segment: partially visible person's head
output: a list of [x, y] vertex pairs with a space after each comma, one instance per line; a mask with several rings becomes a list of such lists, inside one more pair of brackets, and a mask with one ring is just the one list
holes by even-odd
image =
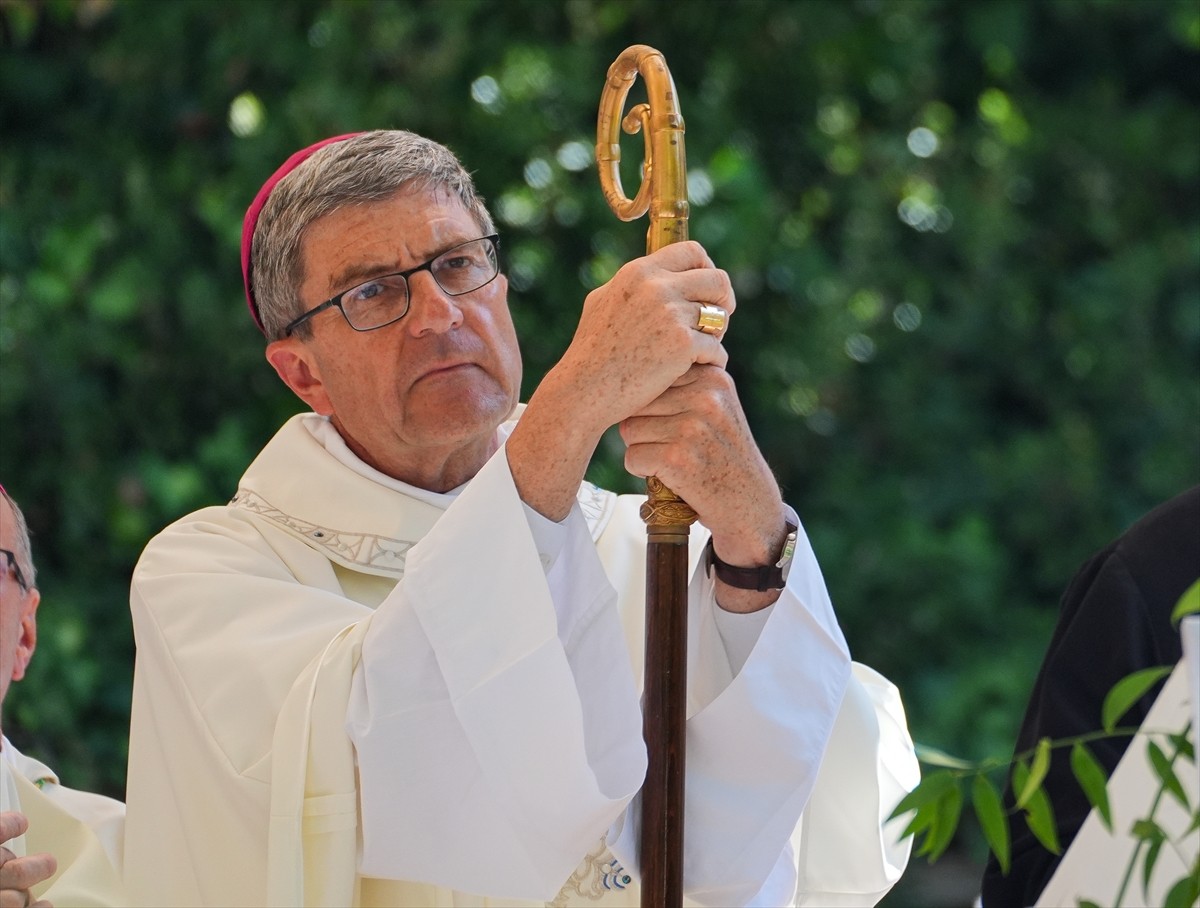
[[[250, 229], [252, 239], [247, 268], [247, 292], [251, 307], [269, 342], [283, 337], [285, 327], [303, 311], [299, 290], [305, 276], [302, 247], [305, 231], [315, 221], [339, 208], [389, 199], [401, 188], [444, 190], [457, 197], [479, 226], [479, 235], [494, 234], [494, 222], [476, 191], [471, 176], [449, 149], [431, 140], [403, 130], [379, 130], [327, 141], [275, 182]], [[296, 328], [296, 334], [306, 338], [311, 328], [307, 323]], [[252, 209], [247, 221], [254, 221]]]
[[10, 683], [22, 679], [36, 646], [36, 611], [40, 600], [27, 525], [20, 509], [8, 493], [0, 485], [0, 557], [0, 704], [5, 699]]

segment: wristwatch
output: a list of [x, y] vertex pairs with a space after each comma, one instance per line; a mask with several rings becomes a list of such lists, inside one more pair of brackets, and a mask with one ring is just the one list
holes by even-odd
[[796, 513], [790, 506], [786, 506], [786, 535], [778, 561], [767, 565], [754, 567], [736, 567], [723, 562], [716, 554], [711, 536], [706, 546], [705, 555], [706, 571], [731, 587], [762, 592], [783, 589], [791, 567], [797, 540], [799, 521]]

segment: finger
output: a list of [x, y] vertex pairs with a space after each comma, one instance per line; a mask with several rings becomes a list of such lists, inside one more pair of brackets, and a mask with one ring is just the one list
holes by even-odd
[[696, 269], [714, 269], [715, 265], [701, 244], [693, 240], [686, 240], [676, 243], [672, 243], [648, 254], [648, 258], [652, 259], [663, 268], [674, 271], [684, 271]]
[[48, 853], [38, 853], [7, 861], [0, 869], [0, 889], [7, 890], [11, 889], [26, 890], [54, 875], [57, 868], [56, 858]]
[[0, 843], [6, 842], [24, 833], [28, 828], [28, 820], [22, 813], [15, 811], [0, 812]]
[[734, 383], [722, 364], [706, 364], [696, 363], [677, 378], [657, 397], [624, 420], [622, 424], [642, 418], [655, 418], [675, 416], [694, 411], [705, 423], [721, 418], [723, 413], [740, 408]]
[[692, 343], [692, 368], [699, 366], [713, 367], [723, 371], [728, 363], [729, 355], [720, 338], [697, 331], [692, 331], [697, 337]]
[[731, 311], [737, 306], [728, 272], [716, 267], [698, 244], [690, 243], [674, 244], [648, 256], [628, 262], [622, 269], [635, 279], [661, 280], [670, 290], [668, 296], [691, 301], [712, 303]]
[[[680, 299], [693, 304], [718, 306], [724, 310], [728, 317], [736, 308], [736, 299], [729, 276], [726, 272], [720, 269], [697, 269], [672, 276], [672, 280]], [[699, 316], [699, 310], [693, 305], [690, 309], [690, 316]]]
[[640, 442], [627, 447], [624, 456], [624, 469], [632, 476], [643, 478], [654, 476], [661, 480], [678, 495], [680, 493], [672, 479], [673, 473], [680, 469], [680, 455], [684, 452], [676, 445], [664, 442]]
[[689, 404], [686, 396], [673, 389], [669, 389], [652, 402], [618, 424], [619, 433], [626, 445], [643, 444], [660, 441], [682, 441], [680, 434], [686, 419], [693, 411]]

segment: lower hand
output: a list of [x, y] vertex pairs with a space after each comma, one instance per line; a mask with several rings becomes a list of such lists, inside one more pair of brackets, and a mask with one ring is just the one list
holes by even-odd
[[52, 877], [58, 868], [56, 860], [51, 854], [43, 853], [18, 857], [5, 844], [22, 834], [28, 829], [28, 819], [18, 811], [0, 812], [0, 908], [49, 908], [50, 902], [42, 900], [34, 901], [30, 890], [36, 885]]
[[696, 365], [653, 402], [619, 425], [626, 447], [625, 468], [639, 477], [654, 475], [690, 505], [713, 535], [714, 548], [721, 559], [730, 564], [746, 567], [770, 563], [778, 557], [785, 533], [785, 509], [777, 482], [751, 434], [731, 377], [721, 367]]

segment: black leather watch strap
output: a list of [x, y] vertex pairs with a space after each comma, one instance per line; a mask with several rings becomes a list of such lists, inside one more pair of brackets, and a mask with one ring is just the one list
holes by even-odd
[[709, 538], [705, 551], [706, 570], [728, 585], [734, 588], [764, 592], [783, 588], [793, 555], [797, 538], [798, 524], [789, 516], [786, 526], [787, 534], [778, 561], [767, 565], [752, 567], [739, 567], [730, 565], [724, 562], [716, 555], [712, 539]]

